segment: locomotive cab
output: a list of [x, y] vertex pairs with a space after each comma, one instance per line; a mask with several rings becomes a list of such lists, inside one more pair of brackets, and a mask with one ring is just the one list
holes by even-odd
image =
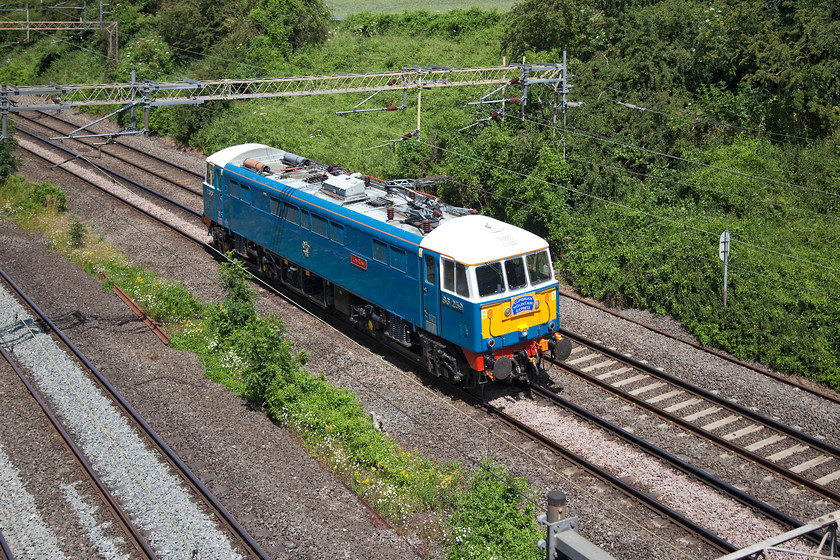
[[[424, 249], [439, 252], [440, 286], [439, 327], [443, 338], [457, 341], [470, 368], [490, 380], [526, 381], [538, 372], [543, 354], [549, 352], [558, 359], [566, 359], [571, 348], [569, 342], [558, 335], [558, 283], [554, 277], [549, 251], [546, 242], [536, 235], [485, 216], [466, 216], [442, 225], [424, 239]], [[426, 311], [429, 302], [426, 296]]]

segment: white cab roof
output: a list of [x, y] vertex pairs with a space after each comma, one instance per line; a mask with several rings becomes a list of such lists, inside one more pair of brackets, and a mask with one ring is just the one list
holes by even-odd
[[497, 260], [512, 256], [536, 251], [548, 248], [547, 242], [539, 236], [525, 230], [489, 217], [480, 215], [469, 215], [460, 217], [443, 222], [422, 240], [421, 247], [447, 256], [459, 262], [469, 265], [474, 265]]
[[234, 163], [240, 166], [245, 158], [252, 158], [259, 161], [267, 157], [277, 158], [277, 152], [281, 152], [281, 157], [286, 152], [268, 146], [263, 144], [253, 143], [247, 143], [243, 144], [230, 146], [214, 153], [207, 158], [207, 161], [222, 168], [229, 163]]

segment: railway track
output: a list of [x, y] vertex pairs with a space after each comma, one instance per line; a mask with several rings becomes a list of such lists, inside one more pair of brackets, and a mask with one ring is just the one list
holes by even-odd
[[592, 423], [650, 455], [659, 459], [671, 467], [715, 489], [724, 495], [735, 500], [786, 527], [797, 528], [804, 524], [800, 521], [763, 502], [699, 468], [692, 465], [639, 437], [601, 418], [595, 414], [569, 401], [562, 398], [557, 394], [543, 387], [533, 386], [532, 390], [535, 394], [535, 398], [542, 399], [551, 404], [571, 412], [576, 416]]
[[723, 553], [732, 552], [739, 549], [716, 534], [689, 519], [682, 513], [664, 504], [649, 494], [606, 470], [592, 463], [582, 456], [567, 449], [544, 434], [504, 412], [502, 407], [492, 405], [468, 393], [458, 390], [463, 398], [542, 445], [584, 471], [592, 475], [620, 491], [632, 499], [644, 505], [713, 548]]
[[[112, 519], [116, 521], [123, 532], [122, 538], [126, 539], [131, 547], [142, 554], [146, 558], [152, 560], [157, 558], [138, 528], [134, 524], [97, 474], [90, 463], [41, 396], [16, 361], [4, 347], [0, 346], [0, 354], [17, 375], [20, 380], [39, 407], [44, 417], [64, 444], [70, 451], [78, 467], [97, 492], [101, 502], [106, 505]], [[3, 539], [2, 544], [7, 559], [12, 557], [8, 544]]]
[[578, 344], [565, 362], [554, 365], [622, 399], [753, 463], [836, 504], [840, 504], [840, 449], [796, 429], [783, 424], [686, 382], [661, 370], [570, 332], [562, 332]]
[[[171, 199], [164, 194], [116, 171], [99, 165], [91, 167], [80, 163], [78, 166], [64, 165], [73, 158], [61, 160], [63, 155], [74, 156], [73, 152], [46, 139], [25, 131], [20, 131], [33, 143], [20, 142], [20, 148], [80, 180], [196, 242], [208, 246], [205, 240], [209, 239], [206, 233], [206, 228], [196, 219], [201, 217], [201, 212]], [[192, 223], [194, 227], [184, 227], [188, 223]], [[179, 227], [173, 226], [177, 222], [183, 225]]]
[[669, 338], [733, 364], [743, 367], [779, 382], [812, 394], [840, 405], [840, 397], [823, 390], [795, 380], [789, 377], [781, 375], [769, 370], [739, 359], [713, 348], [706, 347], [691, 340], [673, 334], [644, 323], [580, 297], [561, 291], [560, 296], [579, 303], [628, 322], [642, 327], [661, 336]]
[[[185, 212], [199, 216], [203, 206], [201, 184], [204, 177], [196, 172], [123, 143], [114, 142], [101, 145], [92, 143], [91, 139], [53, 139], [54, 135], [67, 133], [74, 125], [57, 117], [42, 113], [38, 119], [18, 115], [15, 122], [18, 133], [41, 144], [47, 151], [53, 154], [49, 159], [51, 165], [66, 168], [74, 164], [90, 169], [92, 173], [102, 173], [110, 175], [114, 181], [140, 196], [154, 196], [176, 212]], [[116, 169], [130, 169], [131, 179]]]
[[[720, 546], [716, 546], [717, 549], [723, 551], [728, 550], [732, 550], [732, 548], [726, 549], [727, 544], [722, 544], [726, 542], [718, 537], [716, 538], [719, 542]], [[165, 224], [177, 231], [180, 229], [177, 226], [170, 224]], [[716, 540], [714, 536], [710, 536], [706, 542], [713, 542]], [[192, 240], [197, 242], [202, 243], [201, 241], [191, 236], [189, 236]], [[576, 359], [577, 357], [581, 357], [579, 354], [580, 351], [578, 351], [578, 354], [569, 360]], [[508, 420], [504, 420], [513, 426], [514, 422]], [[151, 215], [154, 213], [148, 213]], [[183, 233], [182, 231], [179, 232]]]
[[2, 560], [13, 560], [14, 556], [13, 556], [6, 540], [1, 531], [0, 534], [0, 554], [2, 554]]
[[[18, 286], [0, 269], [2, 280], [23, 304], [14, 311], [14, 320], [27, 328], [14, 325], [7, 332], [20, 331], [11, 347], [16, 348], [32, 339], [28, 355], [42, 352], [50, 357], [44, 363], [33, 357], [26, 365], [35, 381], [27, 385], [39, 401], [51, 400], [60, 403], [58, 413], [50, 415], [52, 424], [67, 437], [68, 446], [77, 450], [80, 464], [87, 465], [90, 456], [89, 475], [115, 514], [147, 558], [158, 558], [152, 548], [157, 547], [161, 558], [269, 558], [252, 538], [186, 466], [88, 360]], [[66, 359], [47, 333], [52, 333], [84, 368], [83, 372]], [[26, 315], [31, 312], [45, 329], [41, 332]], [[111, 497], [112, 488], [118, 488], [122, 504]], [[3, 355], [13, 364], [12, 357], [3, 349]], [[98, 477], [93, 470], [104, 474]]]

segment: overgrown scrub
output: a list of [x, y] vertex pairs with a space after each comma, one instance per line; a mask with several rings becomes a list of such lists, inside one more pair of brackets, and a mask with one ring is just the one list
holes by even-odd
[[391, 34], [398, 35], [411, 35], [417, 37], [427, 38], [431, 36], [451, 39], [459, 37], [463, 33], [470, 33], [477, 29], [485, 29], [500, 25], [501, 15], [494, 11], [487, 11], [474, 8], [467, 10], [457, 9], [444, 13], [433, 13], [421, 10], [396, 14], [362, 12], [350, 15], [340, 23], [339, 28], [361, 36], [368, 37]]
[[155, 272], [125, 261], [121, 256], [105, 260], [91, 261], [85, 264], [86, 270], [92, 273], [104, 273], [108, 279], [103, 286], [107, 290], [111, 284], [117, 284], [140, 305], [149, 316], [161, 324], [176, 326], [182, 322], [200, 316], [204, 308], [185, 287], [179, 284], [158, 279]]
[[69, 244], [70, 219], [66, 214], [67, 195], [59, 188], [46, 182], [36, 183], [29, 182], [19, 175], [10, 175], [4, 182], [0, 183], [0, 212], [25, 229], [36, 229], [48, 237], [50, 247], [60, 247]]
[[11, 175], [2, 186], [2, 193], [4, 201], [3, 209], [8, 215], [31, 216], [46, 211], [46, 215], [57, 215], [66, 211], [67, 196], [60, 188], [46, 182], [32, 183], [17, 175]]
[[72, 220], [70, 224], [69, 235], [69, 242], [71, 247], [77, 248], [83, 245], [86, 233], [86, 229], [85, 225], [77, 220]]
[[14, 154], [18, 147], [16, 140], [10, 135], [6, 140], [0, 139], [0, 187], [11, 174], [16, 172], [20, 166], [20, 160]]

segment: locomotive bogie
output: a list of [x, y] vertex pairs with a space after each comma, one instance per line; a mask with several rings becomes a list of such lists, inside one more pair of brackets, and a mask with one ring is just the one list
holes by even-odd
[[255, 267], [265, 279], [283, 284], [380, 339], [410, 350], [423, 360], [431, 372], [455, 382], [472, 384], [485, 380], [528, 380], [538, 372], [541, 355], [558, 348], [556, 329], [559, 318], [557, 292], [546, 241], [519, 228], [448, 205], [429, 195], [310, 162], [302, 157], [257, 143], [229, 147], [208, 157], [204, 194], [205, 221], [217, 250], [232, 251]]

